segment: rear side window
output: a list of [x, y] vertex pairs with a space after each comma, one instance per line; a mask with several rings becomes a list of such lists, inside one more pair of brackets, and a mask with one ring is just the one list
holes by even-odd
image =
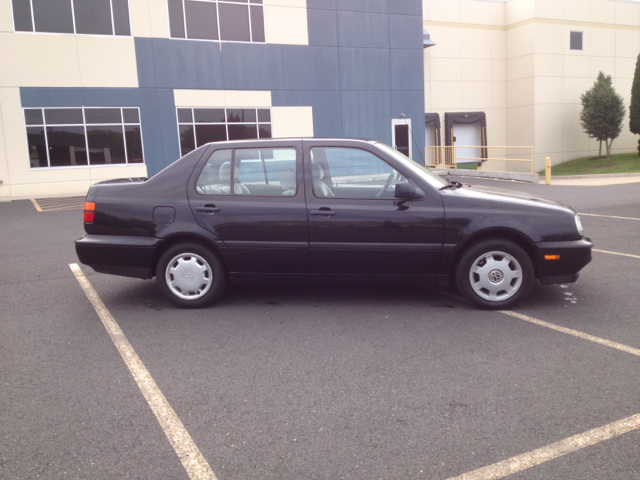
[[296, 150], [292, 148], [264, 148], [262, 149], [235, 149], [235, 158], [232, 158], [232, 149], [215, 151], [208, 160], [201, 173], [196, 186], [198, 192], [202, 194], [219, 195], [285, 196], [294, 196], [297, 192]]

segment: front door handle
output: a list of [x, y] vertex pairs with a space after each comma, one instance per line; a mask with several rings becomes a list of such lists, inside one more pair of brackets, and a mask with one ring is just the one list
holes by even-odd
[[215, 213], [220, 211], [220, 208], [216, 207], [214, 206], [216, 205], [206, 205], [203, 207], [197, 207], [195, 210], [200, 213], [204, 213], [209, 215], [213, 215]]
[[329, 208], [324, 207], [319, 210], [313, 210], [309, 211], [310, 215], [327, 216], [333, 216], [337, 213], [336, 212], [329, 209]]

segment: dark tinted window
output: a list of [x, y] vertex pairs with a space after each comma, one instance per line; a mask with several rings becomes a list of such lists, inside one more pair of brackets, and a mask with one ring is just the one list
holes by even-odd
[[227, 121], [231, 123], [232, 122], [256, 122], [256, 109], [227, 109]]
[[128, 125], [124, 127], [125, 132], [127, 155], [128, 163], [144, 163], [141, 131], [140, 126]]
[[189, 123], [193, 122], [192, 111], [191, 109], [183, 108], [179, 108], [178, 111], [178, 121], [181, 123]]
[[570, 49], [573, 50], [583, 50], [583, 32], [570, 32]]
[[251, 22], [252, 42], [264, 42], [265, 40], [264, 25], [263, 8], [256, 6], [250, 6]]
[[111, 18], [111, 7], [110, 0], [74, 0], [74, 8], [76, 33], [83, 34], [89, 34], [112, 35], [113, 33]]
[[31, 5], [29, 0], [12, 0], [13, 7], [14, 23], [16, 31], [33, 31], [32, 19], [31, 14]]
[[93, 109], [89, 108], [85, 108], [85, 118], [87, 124], [110, 123], [122, 123], [121, 112], [120, 108], [97, 108]]
[[182, 0], [169, 0], [168, 3], [169, 14], [170, 30], [170, 36], [173, 38], [185, 38], [183, 5]]
[[42, 32], [65, 33], [74, 33], [73, 28], [73, 23], [71, 5], [71, 0], [32, 0], [33, 12], [35, 23], [35, 31]]
[[25, 109], [25, 121], [27, 125], [43, 125], [43, 118], [41, 109]]
[[271, 124], [260, 124], [259, 127], [259, 138], [262, 139], [267, 139], [272, 138], [271, 128]]
[[212, 142], [227, 141], [226, 129], [225, 125], [195, 125], [196, 133], [197, 147], [207, 143]]
[[220, 26], [221, 34], [221, 40], [250, 42], [249, 15], [249, 11], [247, 6], [234, 4], [219, 3]]
[[69, 126], [65, 127], [47, 127], [47, 137], [49, 158], [51, 167], [71, 166], [88, 164], [86, 150], [84, 127], [80, 126]]
[[[12, 0], [15, 26], [17, 31], [29, 31], [57, 33], [104, 35], [130, 35], [129, 5], [128, 0]], [[32, 16], [36, 24], [32, 26]]]
[[84, 124], [83, 118], [82, 109], [78, 108], [76, 109], [45, 109], [45, 117], [47, 125], [64, 124]]
[[108, 164], [119, 164], [126, 163], [123, 132], [121, 126], [86, 126], [90, 160], [91, 165]]
[[199, 108], [194, 110], [194, 118], [196, 123], [204, 122], [211, 123], [224, 123], [225, 117], [224, 109], [213, 109]]
[[48, 167], [47, 150], [45, 140], [44, 127], [27, 127], [27, 135], [29, 152], [30, 168], [37, 168]]
[[113, 20], [115, 31], [115, 35], [123, 35], [128, 36], [131, 34], [130, 29], [130, 25], [128, 5], [128, 0], [112, 0], [113, 10]]
[[179, 128], [180, 135], [180, 139], [181, 155], [183, 156], [196, 148], [195, 144], [194, 127], [191, 125], [181, 125]]
[[246, 125], [240, 124], [229, 124], [228, 127], [229, 136], [229, 140], [257, 139], [257, 129], [255, 124]]
[[138, 109], [134, 108], [124, 108], [123, 111], [123, 115], [124, 123], [140, 123], [140, 121]]
[[27, 108], [24, 112], [27, 125], [42, 124], [43, 116], [47, 126], [45, 132], [42, 127], [27, 126], [27, 134], [29, 149], [30, 168], [61, 167], [89, 165], [139, 163], [144, 162], [141, 128], [139, 121], [139, 112], [137, 108], [55, 108], [33, 109]]
[[208, 2], [185, 0], [185, 9], [187, 33], [188, 38], [195, 39], [214, 40], [218, 39], [216, 3], [212, 2]]
[[269, 122], [271, 121], [270, 114], [270, 110], [268, 109], [258, 109], [258, 121], [261, 122]]

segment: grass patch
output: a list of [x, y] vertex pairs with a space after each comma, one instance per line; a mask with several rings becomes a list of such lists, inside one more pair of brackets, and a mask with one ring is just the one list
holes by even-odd
[[[640, 156], [636, 153], [627, 153], [612, 155], [608, 162], [606, 157], [602, 158], [587, 157], [566, 162], [552, 167], [552, 176], [577, 175], [603, 174], [626, 173], [640, 173]], [[539, 172], [540, 176], [545, 176], [545, 170]]]

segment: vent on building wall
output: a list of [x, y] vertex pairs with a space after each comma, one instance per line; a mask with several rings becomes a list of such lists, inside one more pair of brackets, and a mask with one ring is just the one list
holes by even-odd
[[423, 48], [428, 48], [437, 45], [437, 44], [430, 39], [430, 35], [425, 27], [424, 29], [423, 27]]

